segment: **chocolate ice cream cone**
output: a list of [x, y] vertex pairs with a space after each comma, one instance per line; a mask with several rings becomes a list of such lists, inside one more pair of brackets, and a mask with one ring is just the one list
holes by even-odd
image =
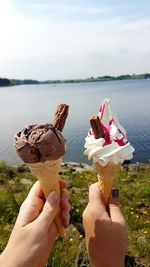
[[[32, 163], [28, 164], [29, 167], [32, 173], [39, 181], [42, 189], [46, 198], [48, 196], [50, 192], [55, 191], [59, 192], [60, 195], [60, 190], [58, 177], [61, 166], [61, 157], [60, 159], [54, 160], [48, 160], [44, 162]], [[58, 214], [55, 221], [56, 223], [57, 228], [60, 235], [62, 238], [64, 235], [64, 227], [63, 227], [59, 214], [60, 210], [59, 208]]]
[[[40, 184], [46, 198], [50, 192], [54, 191], [58, 191], [60, 194], [60, 189], [59, 185], [58, 176], [61, 165], [61, 157], [65, 154], [66, 150], [66, 141], [61, 133], [64, 127], [66, 119], [68, 115], [69, 106], [65, 104], [61, 104], [57, 106], [57, 107], [52, 124], [48, 123], [44, 124], [34, 124], [27, 126], [22, 130], [18, 132], [15, 136], [15, 142], [14, 142], [16, 150], [21, 159], [30, 167], [31, 171], [36, 178], [39, 179]], [[56, 223], [60, 236], [64, 237], [64, 228], [59, 217], [60, 209], [56, 218]]]

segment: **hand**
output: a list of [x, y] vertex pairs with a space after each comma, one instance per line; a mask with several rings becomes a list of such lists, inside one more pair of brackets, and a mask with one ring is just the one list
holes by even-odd
[[91, 263], [92, 267], [124, 267], [124, 260], [126, 252], [127, 240], [127, 230], [125, 221], [123, 216], [119, 207], [119, 191], [116, 190], [112, 191], [108, 205], [108, 212], [106, 209], [102, 201], [102, 196], [100, 191], [99, 191], [97, 183], [90, 185], [89, 192], [89, 202], [83, 214], [83, 222], [85, 230], [86, 236], [86, 243], [89, 256], [89, 259]]
[[30, 267], [28, 266], [36, 267], [44, 267], [52, 250], [58, 232], [54, 221], [59, 207], [59, 202], [61, 207], [61, 212], [60, 216], [64, 227], [67, 227], [69, 223], [69, 214], [70, 206], [68, 200], [68, 192], [65, 190], [66, 186], [66, 182], [60, 181], [61, 194], [59, 200], [59, 194], [55, 191], [50, 193], [46, 201], [45, 200], [43, 192], [38, 181], [33, 185], [26, 199], [22, 205], [19, 214], [7, 245], [0, 257], [0, 267]]

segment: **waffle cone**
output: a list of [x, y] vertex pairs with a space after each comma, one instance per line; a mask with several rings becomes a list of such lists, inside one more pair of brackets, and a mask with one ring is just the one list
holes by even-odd
[[[28, 165], [32, 173], [39, 181], [42, 189], [46, 198], [47, 198], [50, 192], [55, 191], [59, 192], [60, 195], [60, 190], [58, 176], [61, 166], [61, 159], [57, 159], [59, 160], [48, 160], [44, 162], [35, 163], [29, 164]], [[60, 236], [63, 237], [64, 235], [64, 227], [63, 227], [59, 216], [60, 210], [59, 210], [58, 214], [55, 220]]]
[[107, 206], [110, 194], [112, 189], [113, 181], [113, 180], [115, 176], [119, 170], [120, 169], [120, 165], [109, 164], [105, 166], [101, 166], [98, 162], [94, 163], [95, 169], [97, 173], [98, 179], [98, 184], [99, 188], [102, 193], [103, 197], [103, 201], [105, 205], [106, 206]]

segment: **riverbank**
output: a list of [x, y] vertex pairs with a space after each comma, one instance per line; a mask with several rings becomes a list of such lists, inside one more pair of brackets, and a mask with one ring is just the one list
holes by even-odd
[[[124, 165], [114, 180], [114, 187], [120, 188], [121, 206], [128, 225], [128, 248], [126, 260], [126, 267], [129, 266], [133, 267], [137, 266], [142, 267], [149, 267], [149, 253], [150, 249], [149, 234], [149, 214], [148, 216], [150, 199], [150, 164], [137, 164]], [[70, 194], [71, 211], [70, 214], [70, 225], [67, 229], [65, 238], [63, 241], [58, 238], [52, 256], [49, 260], [48, 266], [59, 267], [76, 267], [85, 266], [90, 267], [85, 246], [84, 230], [82, 224], [82, 214], [88, 202], [88, 188], [90, 184], [97, 181], [96, 173], [90, 165], [71, 162], [62, 163], [62, 168], [60, 174], [60, 179], [64, 179], [68, 181], [68, 190]], [[9, 166], [4, 162], [0, 162], [0, 234], [0, 252], [4, 249], [17, 216], [19, 208], [29, 191], [32, 185], [36, 180], [30, 172], [29, 168], [25, 164], [16, 166]]]

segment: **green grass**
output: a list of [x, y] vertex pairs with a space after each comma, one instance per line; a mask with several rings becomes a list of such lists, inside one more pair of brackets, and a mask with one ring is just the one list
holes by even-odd
[[[138, 169], [133, 171], [122, 170], [115, 179], [114, 186], [120, 189], [121, 206], [128, 225], [128, 248], [126, 260], [126, 266], [131, 267], [135, 266], [142, 267], [149, 267], [150, 243], [150, 233], [149, 229], [150, 223], [149, 209], [150, 191], [150, 165], [147, 165], [147, 169], [143, 170]], [[66, 232], [65, 240], [58, 239], [48, 264], [49, 267], [55, 267], [59, 266], [64, 267], [76, 267], [74, 266], [90, 267], [85, 246], [84, 232], [82, 224], [82, 213], [88, 201], [88, 185], [96, 181], [96, 174], [93, 172], [89, 172], [85, 171], [81, 173], [74, 173], [72, 169], [67, 167], [62, 170], [60, 177], [62, 179], [69, 181], [70, 202], [72, 207], [71, 212], [71, 223]], [[0, 162], [0, 253], [5, 247], [18, 213], [19, 207], [27, 195], [30, 188], [35, 181], [25, 164], [17, 167], [10, 167], [4, 162]]]

